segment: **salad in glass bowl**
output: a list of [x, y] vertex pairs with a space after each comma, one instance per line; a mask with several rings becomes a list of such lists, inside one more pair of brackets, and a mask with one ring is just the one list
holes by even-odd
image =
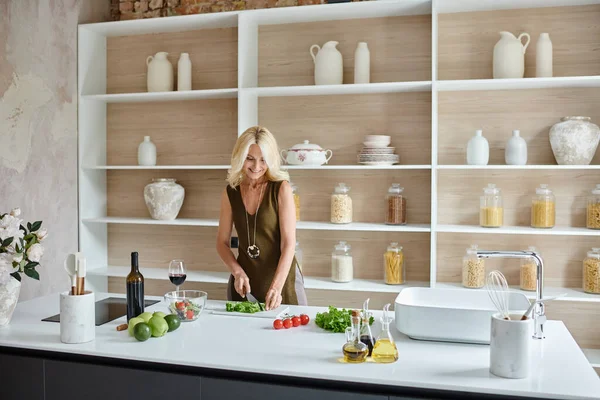
[[181, 321], [194, 321], [199, 317], [205, 307], [207, 298], [207, 292], [196, 290], [180, 290], [166, 293], [164, 296], [165, 301], [167, 302], [169, 311], [173, 314], [177, 315]]

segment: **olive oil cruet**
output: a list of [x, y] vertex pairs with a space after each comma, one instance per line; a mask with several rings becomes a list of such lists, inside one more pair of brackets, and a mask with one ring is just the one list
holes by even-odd
[[365, 362], [369, 351], [368, 346], [360, 341], [360, 337], [361, 315], [359, 310], [352, 310], [351, 322], [353, 326], [346, 328], [345, 334], [347, 342], [342, 349], [344, 356], [344, 361], [350, 363], [360, 363]]
[[381, 319], [382, 329], [377, 339], [373, 348], [372, 355], [373, 360], [378, 363], [392, 363], [398, 361], [398, 351], [389, 329], [390, 324], [392, 319], [389, 316], [389, 309], [390, 305], [388, 302], [383, 309], [383, 315]]

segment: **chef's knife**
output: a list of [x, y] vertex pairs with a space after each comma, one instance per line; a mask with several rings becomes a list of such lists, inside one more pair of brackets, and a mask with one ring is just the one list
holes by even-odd
[[246, 296], [247, 300], [253, 303], [257, 303], [261, 311], [265, 311], [261, 303], [249, 292], [245, 294], [247, 295]]

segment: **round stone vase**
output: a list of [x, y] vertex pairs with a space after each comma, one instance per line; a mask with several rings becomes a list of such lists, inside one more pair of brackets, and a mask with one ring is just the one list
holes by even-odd
[[152, 218], [158, 220], [175, 220], [182, 206], [185, 195], [185, 190], [181, 185], [177, 184], [175, 179], [159, 178], [153, 180], [152, 182], [144, 187], [144, 196], [145, 202]]
[[8, 325], [10, 322], [18, 301], [21, 286], [21, 282], [11, 277], [8, 282], [8, 283], [4, 285], [0, 285], [0, 327]]
[[590, 118], [581, 116], [562, 117], [560, 122], [552, 126], [549, 132], [549, 138], [552, 150], [556, 160], [559, 165], [589, 165], [594, 156], [600, 140], [600, 128], [596, 125], [590, 122]]

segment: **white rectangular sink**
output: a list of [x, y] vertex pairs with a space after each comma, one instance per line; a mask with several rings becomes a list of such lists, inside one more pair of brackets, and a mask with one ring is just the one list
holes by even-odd
[[[420, 288], [416, 287], [403, 289], [395, 299], [395, 320], [397, 329], [413, 339], [439, 341], [484, 344], [489, 344], [490, 338], [491, 315], [498, 311], [491, 301], [486, 290]], [[509, 307], [511, 312], [524, 312], [531, 303], [524, 294], [516, 292], [509, 292]]]

